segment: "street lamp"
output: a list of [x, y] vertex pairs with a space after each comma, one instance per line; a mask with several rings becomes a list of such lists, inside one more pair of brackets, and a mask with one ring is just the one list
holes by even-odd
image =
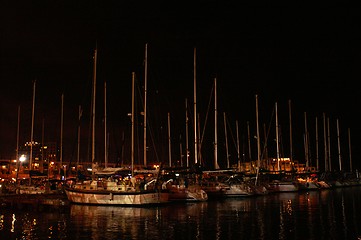
[[25, 161], [26, 159], [26, 157], [23, 153], [18, 160], [17, 168], [17, 172], [16, 181], [18, 181], [18, 177], [21, 163]]

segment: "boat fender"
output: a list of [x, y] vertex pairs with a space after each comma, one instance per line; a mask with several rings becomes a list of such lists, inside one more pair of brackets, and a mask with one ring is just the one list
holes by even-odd
[[110, 193], [109, 197], [111, 197], [108, 199], [113, 200], [113, 193]]

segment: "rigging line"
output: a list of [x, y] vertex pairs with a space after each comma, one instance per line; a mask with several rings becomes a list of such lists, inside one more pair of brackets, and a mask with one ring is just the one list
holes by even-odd
[[[155, 156], [157, 161], [159, 162], [159, 157], [155, 142], [154, 136], [154, 132], [150, 121], [150, 117], [148, 115], [147, 120], [147, 131], [149, 131], [149, 133], [152, 144], [154, 151]], [[143, 110], [144, 111], [145, 111], [145, 107], [143, 97], [142, 92], [140, 88], [140, 85], [137, 78], [136, 77], [137, 89], [140, 96], [141, 103]]]
[[226, 123], [228, 127], [228, 128], [230, 131], [231, 137], [236, 150], [237, 152], [237, 143], [235, 139], [232, 131], [231, 124], [229, 122], [228, 118], [226, 118]]
[[273, 107], [272, 113], [270, 119], [268, 127], [267, 136], [266, 134], [266, 139], [264, 141], [264, 145], [263, 150], [261, 156], [261, 160], [264, 157], [266, 150], [268, 146], [267, 141], [268, 143], [268, 138], [270, 133], [271, 127], [272, 121], [273, 123], [273, 119], [275, 112], [275, 107]]
[[[72, 144], [72, 149], [69, 162], [69, 167], [70, 165], [71, 166], [73, 158], [75, 154], [74, 154], [76, 151], [78, 146], [78, 142], [79, 142], [81, 137], [78, 134], [78, 129], [81, 125], [81, 124], [83, 117], [83, 110], [81, 109], [80, 115], [77, 122], [76, 134], [75, 134], [76, 136], [74, 141], [76, 142]], [[70, 167], [67, 170], [67, 172], [70, 172]], [[78, 167], [77, 165], [76, 168]]]
[[[137, 76], [135, 73], [135, 84], [138, 91], [138, 95], [135, 96], [135, 99], [139, 99], [135, 101], [135, 114], [134, 118], [135, 122], [134, 123], [136, 127], [135, 132], [136, 136], [135, 141], [136, 146], [138, 146], [136, 151], [134, 152], [138, 155], [134, 156], [137, 158], [137, 164], [141, 164], [140, 161], [141, 152], [140, 154], [141, 148], [139, 148], [140, 142], [139, 138], [140, 140], [139, 122], [139, 105], [141, 105], [143, 107], [143, 111], [144, 109], [143, 99], [142, 96], [142, 92], [140, 88], [140, 81]], [[141, 101], [141, 104], [138, 102]]]
[[202, 157], [201, 153], [202, 149], [202, 145], [205, 133], [206, 126], [208, 121], [208, 117], [211, 106], [211, 102], [213, 98], [213, 94], [215, 86], [215, 84], [212, 84], [212, 87], [209, 100], [208, 105], [208, 106], [205, 119], [204, 125], [202, 130], [201, 137], [199, 144], [199, 147], [200, 157]]
[[152, 126], [149, 121], [149, 118], [147, 118], [147, 129], [149, 132], [150, 137], [154, 151], [156, 158], [156, 159], [159, 163], [159, 157], [157, 149], [155, 143], [154, 135]]
[[282, 125], [279, 124], [279, 139], [280, 151], [280, 155], [281, 157], [285, 157], [284, 151], [283, 140]]
[[199, 147], [201, 151], [201, 149], [205, 133], [206, 125], [207, 125], [208, 117], [211, 105], [211, 102], [213, 98], [213, 94], [212, 94], [214, 90], [214, 85], [213, 83], [210, 96], [207, 110], [205, 119], [204, 126], [202, 132], [202, 134], [200, 142], [200, 147]]

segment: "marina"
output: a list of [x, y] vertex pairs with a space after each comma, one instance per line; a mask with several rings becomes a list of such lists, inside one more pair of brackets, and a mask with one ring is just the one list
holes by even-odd
[[148, 240], [172, 239], [209, 240], [248, 239], [273, 240], [361, 240], [361, 168], [360, 127], [357, 115], [361, 103], [360, 90], [356, 83], [361, 79], [361, 52], [358, 35], [359, 8], [327, 4], [309, 8], [287, 5], [209, 1], [170, 5], [148, 1], [142, 4], [131, 1], [87, 1], [83, 3], [63, 0], [32, 3], [8, 1], [2, 5], [2, 28], [0, 63], [0, 204], [0, 239], [82, 239], [101, 240], [105, 239]]
[[[35, 210], [41, 208], [64, 208], [68, 207], [72, 204], [87, 205], [104, 205], [126, 207], [153, 207], [158, 205], [208, 201], [221, 201], [230, 198], [240, 199], [251, 198], [255, 198], [268, 195], [277, 195], [283, 193], [292, 193], [299, 194], [328, 191], [337, 191], [340, 189], [354, 188], [358, 190], [361, 186], [361, 181], [357, 178], [343, 180], [337, 179], [327, 183], [323, 181], [319, 184], [312, 185], [307, 187], [303, 181], [288, 181], [284, 182], [270, 181], [263, 181], [257, 186], [253, 180], [245, 180], [241, 173], [240, 175], [228, 170], [228, 174], [220, 174], [227, 180], [208, 180], [205, 176], [209, 177], [209, 172], [205, 173], [201, 180], [197, 178], [190, 178], [190, 173], [185, 174], [183, 169], [183, 177], [180, 178], [174, 177], [178, 175], [175, 170], [171, 171], [172, 175], [163, 172], [154, 178], [154, 172], [149, 175], [153, 181], [149, 181], [141, 180], [146, 178], [150, 171], [139, 171], [134, 177], [130, 177], [124, 169], [119, 168], [98, 172], [98, 181], [87, 180], [83, 181], [69, 180], [62, 183], [57, 191], [46, 191], [20, 192], [13, 188], [13, 193], [6, 189], [10, 186], [1, 185], [0, 202], [1, 207], [20, 208], [27, 207]], [[39, 189], [44, 189], [47, 182], [38, 186]], [[147, 186], [146, 182], [152, 184]], [[173, 176], [174, 180], [169, 177]], [[176, 186], [173, 182], [177, 182]]]

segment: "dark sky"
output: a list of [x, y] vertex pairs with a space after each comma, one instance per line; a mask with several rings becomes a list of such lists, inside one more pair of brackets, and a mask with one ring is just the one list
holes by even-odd
[[[285, 156], [289, 155], [289, 124], [288, 99], [292, 104], [292, 118], [294, 158], [304, 162], [303, 135], [305, 131], [305, 112], [311, 141], [312, 157], [315, 162], [316, 141], [315, 126], [318, 118], [320, 161], [323, 161], [323, 112], [329, 120], [334, 166], [338, 169], [338, 156], [337, 143], [339, 138], [342, 146], [342, 157], [347, 170], [349, 158], [347, 128], [351, 131], [352, 157], [355, 167], [361, 156], [358, 137], [361, 133], [358, 117], [361, 100], [358, 82], [361, 78], [360, 23], [360, 7], [328, 6], [304, 6], [235, 4], [223, 1], [198, 1], [188, 4], [177, 2], [139, 1], [21, 1], [2, 3], [0, 10], [0, 75], [1, 81], [0, 158], [14, 157], [16, 146], [18, 105], [21, 109], [20, 122], [20, 143], [30, 140], [33, 81], [36, 80], [36, 93], [34, 135], [35, 141], [60, 141], [61, 95], [64, 94], [64, 159], [74, 159], [75, 155], [78, 112], [79, 104], [84, 110], [81, 126], [82, 132], [82, 160], [87, 161], [89, 149], [89, 120], [93, 71], [93, 53], [96, 46], [98, 51], [97, 78], [97, 132], [98, 160], [103, 156], [104, 82], [107, 82], [107, 121], [109, 133], [109, 154], [113, 162], [122, 159], [123, 134], [126, 143], [124, 153], [129, 155], [130, 128], [131, 124], [127, 115], [131, 110], [131, 73], [135, 71], [138, 92], [142, 93], [144, 84], [144, 64], [145, 44], [148, 43], [148, 105], [150, 158], [168, 158], [167, 125], [167, 113], [170, 113], [173, 159], [180, 159], [180, 134], [185, 148], [185, 99], [188, 98], [189, 110], [193, 115], [193, 53], [196, 48], [197, 111], [200, 118], [200, 127], [204, 134], [204, 152], [205, 164], [213, 163], [212, 143], [214, 139], [214, 106], [212, 96], [213, 80], [217, 77], [219, 150], [219, 161], [225, 161], [223, 112], [227, 114], [228, 132], [231, 159], [235, 162], [235, 125], [238, 120], [243, 150], [247, 137], [246, 122], [250, 123], [251, 135], [255, 135], [255, 95], [258, 94], [259, 114], [263, 141], [263, 127], [270, 129], [269, 152], [274, 156], [274, 104], [278, 103], [278, 116], [282, 131], [282, 148]], [[339, 119], [340, 138], [337, 137], [336, 119]], [[193, 134], [190, 134], [189, 146], [193, 145]], [[141, 139], [141, 131], [137, 131], [137, 138]]]

